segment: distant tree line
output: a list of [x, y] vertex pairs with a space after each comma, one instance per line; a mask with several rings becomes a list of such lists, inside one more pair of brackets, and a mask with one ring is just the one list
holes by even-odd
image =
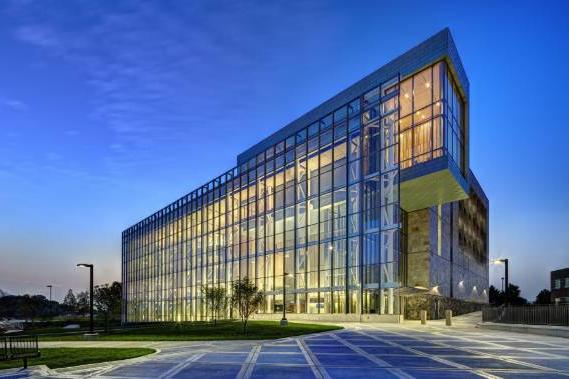
[[[509, 286], [509, 304], [513, 306], [527, 305], [532, 304], [539, 305], [543, 305], [552, 304], [551, 299], [551, 292], [546, 289], [541, 290], [536, 297], [533, 303], [521, 296], [521, 292], [520, 287], [514, 284], [510, 283]], [[500, 306], [506, 304], [506, 295], [505, 291], [499, 290], [495, 287], [492, 284], [489, 289], [489, 302], [491, 305]]]
[[17, 319], [21, 319], [33, 321], [41, 318], [57, 316], [63, 312], [62, 305], [55, 301], [50, 301], [43, 295], [27, 295], [8, 295], [0, 298], [0, 318]]
[[[76, 294], [70, 288], [61, 303], [47, 300], [44, 295], [24, 295], [0, 297], [0, 318], [21, 319], [29, 321], [46, 320], [61, 316], [84, 317], [88, 315], [90, 302], [88, 291], [83, 291]], [[264, 293], [247, 277], [236, 281], [232, 284], [230, 296], [224, 287], [211, 287], [203, 286], [201, 290], [207, 307], [207, 312], [215, 325], [220, 318], [232, 318], [233, 311], [243, 324], [243, 332], [246, 333], [249, 319], [262, 305], [264, 298]], [[122, 285], [118, 282], [94, 287], [94, 307], [97, 317], [107, 328], [111, 321], [120, 320], [122, 292]]]
[[[7, 295], [0, 297], [0, 319], [18, 319], [27, 320], [33, 322], [41, 319], [44, 320], [53, 318], [59, 316], [68, 316], [83, 317], [88, 315], [90, 302], [88, 291], [82, 291], [75, 294], [72, 289], [69, 289], [61, 304], [54, 300], [50, 301], [44, 295]], [[96, 315], [108, 326], [109, 321], [120, 320], [122, 286], [120, 282], [114, 282], [111, 284], [106, 284], [94, 287], [94, 308]]]

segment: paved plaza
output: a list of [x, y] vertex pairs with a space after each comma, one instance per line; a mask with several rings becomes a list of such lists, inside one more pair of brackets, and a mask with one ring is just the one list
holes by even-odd
[[484, 330], [471, 327], [446, 327], [436, 324], [427, 327], [408, 323], [402, 325], [358, 324], [345, 324], [346, 329], [337, 331], [271, 341], [161, 342], [104, 342], [50, 343], [43, 346], [150, 346], [160, 350], [155, 354], [130, 360], [53, 370], [37, 367], [27, 371], [0, 371], [0, 378], [13, 377], [46, 377], [73, 378], [86, 377], [125, 378], [300, 378], [552, 378], [569, 377], [569, 339]]

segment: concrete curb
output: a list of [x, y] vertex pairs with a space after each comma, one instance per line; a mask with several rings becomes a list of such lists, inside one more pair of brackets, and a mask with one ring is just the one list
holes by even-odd
[[542, 325], [513, 324], [507, 324], [486, 322], [476, 324], [477, 329], [478, 328], [512, 332], [528, 334], [532, 334], [550, 336], [556, 337], [569, 338], [569, 327], [558, 326]]

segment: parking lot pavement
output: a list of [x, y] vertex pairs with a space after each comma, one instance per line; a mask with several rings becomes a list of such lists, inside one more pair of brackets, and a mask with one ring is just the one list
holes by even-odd
[[171, 344], [162, 343], [157, 354], [125, 361], [114, 362], [64, 369], [20, 372], [12, 371], [0, 371], [0, 378], [9, 374], [19, 374], [24, 376], [73, 378], [84, 377], [127, 378], [273, 378], [437, 378], [569, 378], [569, 339], [500, 332], [471, 328], [422, 327], [414, 325], [350, 324], [343, 330], [266, 342], [230, 341], [211, 343]]

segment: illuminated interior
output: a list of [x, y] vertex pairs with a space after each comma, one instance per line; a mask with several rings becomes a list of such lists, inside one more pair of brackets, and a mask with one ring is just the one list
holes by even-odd
[[450, 72], [444, 62], [440, 62], [402, 81], [400, 85], [400, 94], [399, 98], [400, 116], [399, 120], [401, 165], [402, 169], [448, 154], [463, 171], [464, 169], [464, 147], [464, 103]]
[[[398, 300], [393, 291], [399, 286], [399, 247], [400, 243], [399, 170], [448, 154], [459, 166], [463, 166], [463, 102], [444, 62], [439, 62], [399, 82], [397, 77], [366, 93], [271, 147], [248, 162], [226, 173], [123, 232], [123, 275], [125, 279], [126, 317], [127, 321], [167, 321], [198, 320], [207, 317], [201, 291], [202, 285], [226, 287], [229, 295], [231, 281], [240, 277], [250, 277], [266, 295], [262, 313], [280, 313], [285, 305], [288, 313], [348, 313], [393, 314], [398, 312]], [[283, 302], [283, 286], [286, 286], [286, 298]]]

